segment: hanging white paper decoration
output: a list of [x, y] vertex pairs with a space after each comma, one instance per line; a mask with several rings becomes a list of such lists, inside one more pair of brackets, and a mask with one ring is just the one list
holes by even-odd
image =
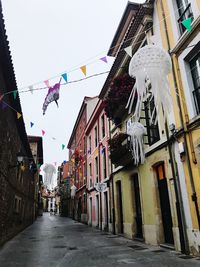
[[142, 164], [144, 163], [145, 156], [144, 151], [144, 145], [143, 138], [146, 133], [146, 129], [145, 128], [141, 123], [137, 122], [132, 122], [127, 129], [127, 134], [130, 135], [131, 139], [131, 143], [130, 147], [132, 155], [134, 160], [134, 164], [138, 166], [139, 162]]
[[166, 51], [159, 47], [154, 45], [147, 45], [137, 51], [132, 58], [129, 65], [129, 76], [136, 78], [136, 83], [132, 91], [129, 99], [126, 108], [129, 108], [129, 113], [130, 113], [135, 96], [137, 95], [137, 100], [135, 108], [134, 116], [136, 121], [139, 120], [142, 107], [142, 103], [147, 97], [148, 92], [147, 88], [148, 86], [148, 82], [150, 82], [152, 94], [154, 98], [155, 107], [158, 115], [161, 106], [163, 109], [165, 119], [167, 114], [171, 111], [172, 102], [169, 87], [167, 77], [171, 70], [171, 61], [170, 57]]

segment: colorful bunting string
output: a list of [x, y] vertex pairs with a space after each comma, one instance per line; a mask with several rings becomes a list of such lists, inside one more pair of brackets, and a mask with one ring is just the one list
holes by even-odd
[[106, 63], [108, 63], [106, 55], [105, 57], [100, 58], [100, 60]]
[[17, 90], [15, 90], [14, 92], [13, 90], [13, 96], [15, 100], [17, 96]]
[[65, 146], [66, 145], [62, 144], [62, 150], [64, 150]]
[[45, 131], [43, 129], [42, 131], [42, 136], [46, 135], [45, 134]]
[[47, 87], [49, 88], [50, 87], [49, 80], [45, 80], [44, 82]]
[[[187, 19], [181, 22], [188, 31], [191, 31], [191, 25], [192, 19], [190, 18]], [[48, 79], [48, 80], [43, 81], [47, 87], [48, 88], [50, 87], [49, 82], [49, 80], [53, 79], [57, 77], [62, 76], [64, 80], [65, 78], [60, 74], [58, 75], [57, 75]], [[130, 41], [134, 42], [137, 37], [138, 39], [138, 36], [143, 34], [146, 32], [144, 31], [140, 32], [139, 35], [135, 36], [134, 36], [126, 40], [127, 41], [125, 42]], [[170, 13], [169, 15], [162, 19], [163, 20], [158, 21], [158, 23], [153, 25], [153, 26], [149, 28], [149, 30], [156, 26], [159, 27], [161, 21], [165, 20], [172, 15]], [[119, 51], [125, 50], [131, 57], [132, 52], [130, 48], [131, 47], [127, 47], [127, 48], [120, 50]], [[80, 68], [85, 76], [86, 76], [86, 65], [85, 65], [81, 67]], [[99, 59], [103, 61], [106, 63], [107, 63], [107, 61], [106, 57], [103, 57]], [[28, 91], [33, 92], [33, 91], [34, 90], [29, 87], [27, 86], [20, 89], [30, 88]], [[118, 46], [124, 42], [122, 41], [121, 43], [116, 45], [116, 46], [111, 47], [110, 49], [114, 49], [116, 47], [120, 47]], [[178, 8], [174, 11], [178, 13], [179, 9], [183, 8], [182, 7], [182, 6]], [[73, 69], [70, 72], [77, 70], [77, 68]], [[93, 61], [87, 64], [90, 64], [96, 61], [95, 59], [94, 61]], [[141, 41], [137, 42], [133, 44], [141, 43]], [[42, 82], [38, 82], [33, 85], [37, 84], [39, 84]], [[37, 89], [33, 89], [35, 90], [37, 90]], [[95, 57], [96, 59], [96, 56]]]
[[0, 95], [0, 103], [2, 99], [3, 99], [4, 95]]
[[17, 113], [17, 119], [20, 119], [22, 116], [22, 114], [18, 112]]
[[192, 27], [191, 29], [192, 18], [187, 18], [189, 19], [185, 19], [185, 20], [181, 22], [183, 26], [187, 29], [188, 32], [191, 32]]
[[127, 54], [131, 57], [132, 57], [132, 46], [129, 46], [124, 49]]
[[86, 76], [86, 65], [82, 66], [80, 68], [84, 75]]
[[30, 126], [31, 128], [35, 125], [34, 124], [33, 122], [30, 122]]
[[62, 76], [66, 83], [68, 82], [68, 80], [67, 73], [63, 73], [65, 74], [62, 74]]

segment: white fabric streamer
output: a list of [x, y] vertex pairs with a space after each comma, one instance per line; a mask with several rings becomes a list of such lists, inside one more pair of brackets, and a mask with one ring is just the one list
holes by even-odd
[[129, 108], [129, 113], [131, 113], [133, 102], [136, 93], [137, 91], [137, 101], [134, 114], [135, 121], [139, 121], [142, 106], [142, 102], [147, 98], [148, 90], [148, 82], [152, 83], [151, 84], [152, 97], [154, 97], [154, 101], [156, 109], [158, 115], [158, 109], [163, 108], [164, 115], [165, 119], [167, 115], [171, 111], [172, 105], [172, 101], [169, 88], [167, 77], [171, 70], [171, 60], [169, 55], [161, 48], [154, 45], [147, 45], [142, 48], [138, 50], [132, 58], [129, 65], [129, 75], [134, 78], [136, 78], [136, 83], [131, 94], [127, 104], [126, 108]]
[[132, 123], [127, 129], [127, 134], [130, 135], [131, 139], [131, 145], [130, 147], [132, 155], [134, 160], [134, 164], [137, 165], [140, 163], [143, 164], [145, 159], [144, 148], [143, 142], [143, 138], [146, 133], [146, 129], [145, 128], [141, 123], [137, 122], [132, 122]]

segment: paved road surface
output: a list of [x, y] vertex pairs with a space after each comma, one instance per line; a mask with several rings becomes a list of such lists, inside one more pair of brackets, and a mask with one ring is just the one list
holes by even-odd
[[15, 266], [24, 267], [95, 267], [100, 266], [105, 267], [132, 266], [139, 267], [143, 266], [154, 267], [185, 267], [200, 266], [200, 258], [196, 258], [186, 259], [185, 256], [173, 251], [157, 247], [149, 246], [142, 243], [133, 241], [114, 235], [105, 233], [74, 221], [70, 219], [52, 215], [51, 217], [48, 213], [36, 221], [33, 225], [29, 227], [16, 237], [5, 244], [0, 250], [0, 267], [11, 267]]

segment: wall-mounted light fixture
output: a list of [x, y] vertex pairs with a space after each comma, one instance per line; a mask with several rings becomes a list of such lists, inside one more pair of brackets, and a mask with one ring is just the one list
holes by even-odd
[[8, 167], [9, 169], [17, 167], [23, 164], [24, 159], [24, 155], [21, 151], [19, 152], [18, 152], [16, 156], [17, 158], [17, 163], [18, 164], [14, 165], [9, 164]]

